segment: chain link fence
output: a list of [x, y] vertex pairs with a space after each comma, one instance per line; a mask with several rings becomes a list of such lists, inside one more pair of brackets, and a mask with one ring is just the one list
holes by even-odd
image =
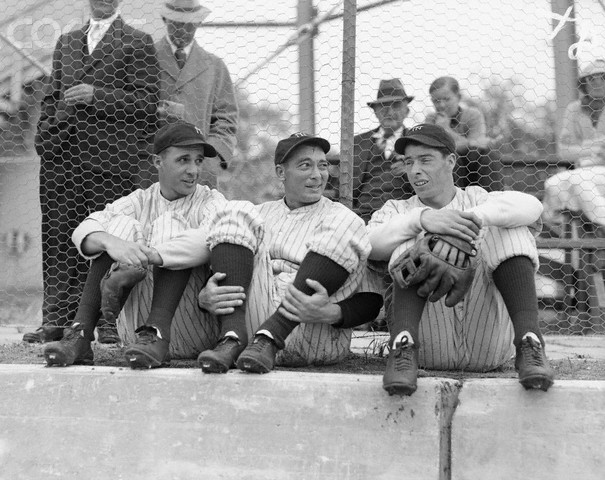
[[[222, 61], [228, 70], [238, 109], [233, 155], [222, 164], [209, 165], [207, 174], [228, 198], [259, 202], [280, 197], [282, 189], [274, 173], [272, 154], [278, 139], [300, 130], [323, 136], [331, 142], [332, 175], [327, 194], [351, 207], [366, 219], [386, 200], [412, 195], [412, 189], [397, 167], [400, 160], [392, 151], [392, 140], [379, 138], [381, 120], [401, 123], [402, 129], [427, 121], [443, 124], [455, 132], [459, 157], [456, 178], [458, 186], [479, 185], [489, 190], [510, 189], [534, 194], [549, 205], [538, 241], [541, 265], [537, 280], [544, 332], [566, 334], [603, 333], [605, 292], [602, 275], [605, 219], [598, 207], [605, 188], [599, 137], [605, 136], [605, 121], [598, 117], [604, 105], [593, 88], [602, 76], [597, 64], [588, 86], [577, 83], [596, 58], [605, 58], [602, 28], [605, 18], [605, 6], [601, 0], [557, 1], [391, 1], [267, 2], [203, 2], [210, 12], [194, 35], [199, 46]], [[202, 86], [184, 102], [177, 91], [201, 76], [208, 65], [198, 65], [172, 74], [176, 83], [162, 95], [160, 64], [142, 54], [145, 40], [155, 43], [157, 52], [166, 46], [167, 27], [162, 18], [164, 1], [123, 0], [119, 6], [124, 23], [145, 33], [114, 36], [97, 63], [86, 57], [84, 27], [94, 2], [69, 2], [65, 0], [7, 0], [0, 32], [0, 258], [4, 267], [0, 275], [0, 324], [37, 325], [42, 321], [43, 278], [51, 278], [53, 303], [75, 304], [86, 268], [71, 245], [64, 244], [72, 229], [91, 211], [155, 178], [147, 158], [152, 134], [160, 123], [148, 105], [171, 100], [187, 112], [210, 95], [215, 101], [220, 92]], [[89, 122], [73, 137], [50, 127], [43, 150], [36, 152], [36, 133], [42, 107], [55, 102], [57, 121], [66, 121], [73, 109], [63, 103], [65, 89], [82, 81], [83, 69], [91, 82], [104, 87], [103, 108], [93, 114], [91, 106], [76, 107], [78, 122]], [[384, 81], [399, 80], [404, 93], [393, 102], [379, 102]], [[58, 39], [69, 32], [78, 32], [80, 54], [67, 54], [70, 44], [55, 52]], [[56, 309], [45, 304], [45, 321], [68, 322], [74, 308]], [[569, 195], [575, 198], [592, 191], [593, 197], [580, 203], [565, 198], [562, 183], [549, 180], [561, 174], [568, 175]], [[219, 103], [211, 122], [228, 115], [228, 107]], [[112, 53], [116, 48], [122, 52], [117, 60]], [[565, 111], [576, 101], [576, 111]]]

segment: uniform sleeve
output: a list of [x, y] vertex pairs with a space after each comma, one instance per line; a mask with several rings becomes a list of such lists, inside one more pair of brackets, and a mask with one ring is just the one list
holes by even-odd
[[193, 268], [208, 263], [210, 259], [210, 251], [206, 245], [207, 231], [202, 227], [182, 232], [170, 240], [154, 247], [158, 252], [162, 258], [163, 262], [162, 267], [173, 270], [179, 270], [189, 268]]
[[87, 236], [95, 232], [106, 232], [108, 224], [115, 218], [120, 215], [129, 216], [139, 220], [141, 211], [141, 207], [144, 203], [148, 195], [146, 190], [139, 189], [129, 195], [121, 198], [107, 205], [102, 211], [94, 212], [87, 217], [72, 233], [72, 240], [81, 255], [87, 258], [97, 258], [100, 254], [90, 256], [86, 255], [81, 251], [82, 244]]
[[482, 221], [484, 226], [494, 226], [502, 228], [513, 228], [523, 226], [529, 226], [539, 221], [543, 208], [542, 203], [535, 197], [531, 195], [516, 191], [504, 191], [502, 192], [490, 192], [485, 195], [485, 201], [479, 203], [475, 206], [468, 209], [476, 214]]
[[421, 233], [422, 229], [420, 222], [421, 213], [430, 207], [416, 207], [406, 208], [401, 201], [389, 200], [385, 204], [381, 209], [374, 213], [367, 227], [369, 232], [369, 237], [372, 249], [369, 258], [372, 260], [389, 260], [392, 253], [399, 245], [408, 240], [415, 238]]

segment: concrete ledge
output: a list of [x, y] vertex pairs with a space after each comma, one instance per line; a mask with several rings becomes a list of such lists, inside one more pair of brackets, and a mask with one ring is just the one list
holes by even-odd
[[605, 456], [602, 449], [605, 444], [605, 381], [557, 381], [547, 393], [540, 391], [525, 391], [516, 380], [500, 379], [466, 380], [459, 396], [459, 404], [454, 415], [452, 426], [452, 480], [500, 479], [565, 480], [573, 479], [602, 480], [605, 476]]
[[411, 397], [390, 397], [383, 391], [380, 376], [276, 372], [262, 376], [233, 371], [225, 375], [205, 375], [196, 369], [165, 369], [150, 371], [135, 371], [106, 367], [49, 368], [27, 365], [0, 365], [0, 480], [45, 478], [78, 479], [197, 479], [392, 479], [411, 478], [446, 479], [449, 475], [449, 425], [459, 387], [458, 381], [442, 379], [420, 379], [418, 391]]

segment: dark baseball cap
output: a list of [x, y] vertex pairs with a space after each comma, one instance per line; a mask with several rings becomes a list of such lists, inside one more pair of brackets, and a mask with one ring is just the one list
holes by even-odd
[[275, 152], [275, 166], [284, 163], [289, 155], [291, 154], [292, 150], [301, 145], [306, 144], [319, 146], [326, 153], [328, 153], [331, 147], [330, 143], [325, 139], [300, 132], [298, 132], [293, 134], [289, 137], [278, 142]]
[[153, 153], [157, 155], [167, 148], [172, 146], [183, 147], [192, 147], [196, 146], [203, 147], [205, 157], [216, 157], [217, 153], [214, 147], [206, 142], [205, 138], [201, 130], [193, 124], [186, 122], [174, 122], [164, 126], [157, 131], [154, 138]]
[[404, 155], [406, 145], [413, 141], [427, 146], [439, 148], [445, 148], [452, 153], [456, 151], [454, 139], [440, 126], [432, 124], [419, 124], [410, 128], [405, 135], [398, 139], [395, 143], [395, 152]]

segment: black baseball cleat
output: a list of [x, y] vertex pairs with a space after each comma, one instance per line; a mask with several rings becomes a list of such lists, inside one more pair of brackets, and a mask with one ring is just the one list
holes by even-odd
[[71, 365], [92, 365], [94, 362], [94, 356], [90, 341], [86, 340], [83, 335], [84, 333], [81, 324], [76, 324], [71, 327], [65, 327], [63, 333], [63, 338], [58, 341], [48, 343], [44, 349], [44, 356], [46, 360], [47, 366], [61, 366], [65, 367]]
[[519, 381], [525, 389], [540, 389], [546, 392], [554, 382], [554, 372], [550, 366], [545, 354], [544, 348], [536, 334], [532, 332], [528, 332], [523, 337], [520, 343], [516, 348], [516, 352], [515, 367], [518, 372], [519, 377]]
[[121, 341], [115, 325], [106, 324], [102, 326], [97, 326], [97, 342], [101, 344], [120, 344]]
[[43, 325], [37, 329], [33, 332], [29, 332], [25, 333], [23, 337], [23, 341], [29, 343], [45, 343], [55, 341], [59, 341], [63, 337], [63, 333], [64, 327]]
[[418, 348], [415, 344], [410, 333], [405, 330], [395, 338], [396, 342], [390, 350], [385, 373], [383, 377], [383, 388], [391, 395], [411, 395], [417, 390], [418, 360]]
[[221, 340], [213, 350], [206, 350], [199, 354], [197, 361], [199, 365], [204, 373], [226, 373], [231, 367], [235, 366], [235, 363], [239, 356], [245, 348], [245, 344], [241, 344], [239, 340], [232, 337], [226, 336]]
[[137, 335], [137, 341], [126, 349], [124, 353], [125, 358], [132, 369], [148, 369], [169, 366], [170, 362], [169, 346], [169, 342], [161, 337], [157, 329], [151, 326], [141, 326], [135, 332]]
[[277, 346], [272, 339], [265, 335], [260, 334], [255, 336], [253, 342], [247, 346], [243, 352], [239, 356], [237, 363], [237, 367], [243, 371], [253, 373], [267, 373], [274, 369], [275, 361], [275, 357], [278, 350]]

